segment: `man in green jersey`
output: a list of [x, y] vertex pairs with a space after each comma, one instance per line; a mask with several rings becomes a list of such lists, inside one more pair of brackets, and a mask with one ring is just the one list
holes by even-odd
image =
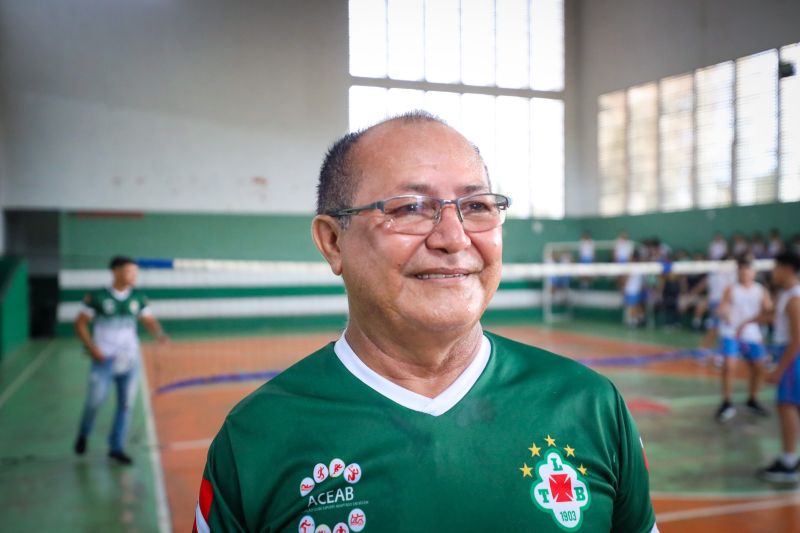
[[[84, 298], [75, 326], [76, 332], [92, 360], [86, 401], [80, 423], [78, 436], [74, 446], [75, 452], [80, 455], [85, 454], [88, 437], [93, 427], [97, 411], [106, 398], [110, 384], [115, 383], [117, 391], [117, 406], [109, 439], [109, 457], [121, 464], [132, 464], [132, 459], [124, 452], [124, 444], [137, 389], [137, 379], [140, 361], [140, 348], [136, 324], [140, 319], [150, 333], [163, 343], [167, 338], [148, 305], [146, 297], [134, 288], [138, 273], [136, 262], [127, 257], [117, 256], [112, 259], [109, 266], [112, 273], [111, 287], [89, 292]], [[93, 320], [93, 331], [90, 335], [89, 325]]]
[[426, 113], [416, 111], [345, 136], [332, 146], [322, 166], [318, 191], [318, 213], [312, 224], [312, 237], [334, 273], [343, 277], [348, 296], [349, 320], [343, 336], [297, 363], [244, 399], [232, 410], [209, 449], [195, 516], [195, 531], [402, 532], [565, 531], [645, 533], [657, 530], [649, 493], [647, 468], [639, 435], [619, 393], [608, 380], [576, 362], [484, 331], [479, 320], [501, 281], [502, 225], [509, 200], [492, 192], [484, 163], [476, 148], [452, 128]]

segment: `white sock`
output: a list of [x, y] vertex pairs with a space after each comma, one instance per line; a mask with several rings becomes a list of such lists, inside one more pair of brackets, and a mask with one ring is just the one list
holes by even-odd
[[780, 459], [784, 466], [791, 468], [797, 465], [797, 453], [783, 453], [780, 455]]

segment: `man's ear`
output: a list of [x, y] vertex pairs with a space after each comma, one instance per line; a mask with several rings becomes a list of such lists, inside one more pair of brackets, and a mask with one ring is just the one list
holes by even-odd
[[336, 219], [327, 215], [316, 215], [312, 222], [311, 233], [316, 246], [329, 264], [333, 273], [338, 276], [342, 274], [342, 262], [340, 244], [340, 240], [344, 230]]

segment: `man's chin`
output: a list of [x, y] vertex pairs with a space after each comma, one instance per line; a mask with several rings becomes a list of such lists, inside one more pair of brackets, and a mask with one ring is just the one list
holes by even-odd
[[413, 323], [416, 330], [421, 333], [426, 332], [467, 331], [481, 320], [482, 310], [475, 309], [471, 309], [461, 303], [459, 307], [455, 305], [449, 309], [441, 308], [428, 309], [423, 313], [416, 313], [408, 318], [409, 323]]

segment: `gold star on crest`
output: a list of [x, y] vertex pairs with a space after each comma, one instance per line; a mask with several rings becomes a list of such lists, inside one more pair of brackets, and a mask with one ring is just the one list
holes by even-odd
[[523, 467], [519, 468], [523, 475], [523, 479], [525, 477], [532, 477], [532, 468], [530, 467], [525, 463], [524, 462]]
[[580, 471], [583, 476], [585, 476], [587, 472], [587, 469], [581, 464], [579, 468], [578, 467], [578, 471]]
[[554, 447], [556, 443], [555, 444], [555, 439], [553, 438], [548, 434], [546, 438], [544, 439], [547, 441], [548, 447]]
[[532, 457], [536, 456], [540, 456], [540, 452], [541, 448], [537, 447], [535, 443], [534, 442], [530, 448], [527, 448], [531, 451]]
[[564, 448], [564, 449], [567, 455], [567, 457], [573, 457], [575, 456], [574, 449], [568, 445]]

